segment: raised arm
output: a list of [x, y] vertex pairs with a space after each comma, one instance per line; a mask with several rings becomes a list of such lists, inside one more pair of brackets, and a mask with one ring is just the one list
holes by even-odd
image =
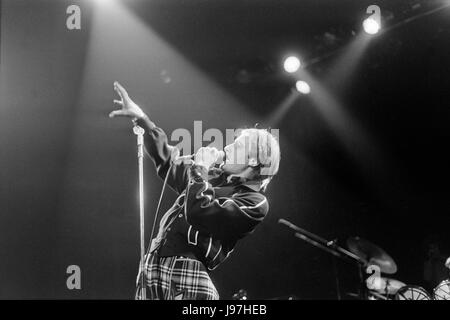
[[127, 117], [132, 119], [145, 130], [144, 139], [144, 143], [146, 151], [155, 164], [159, 176], [164, 179], [169, 169], [168, 183], [176, 192], [180, 193], [186, 188], [188, 181], [187, 169], [194, 163], [190, 161], [173, 161], [178, 152], [175, 146], [169, 146], [167, 136], [163, 130], [155, 125], [136, 103], [132, 101], [127, 92], [118, 82], [114, 82], [114, 89], [122, 100], [114, 100], [114, 105], [121, 108], [112, 112], [108, 115], [112, 118], [115, 117]]

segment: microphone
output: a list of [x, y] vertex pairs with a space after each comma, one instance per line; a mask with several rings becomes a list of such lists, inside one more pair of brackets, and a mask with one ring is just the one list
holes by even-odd
[[292, 223], [284, 219], [279, 219], [277, 223], [282, 224], [286, 226], [297, 233], [305, 237], [312, 239], [317, 242], [321, 242], [325, 247], [333, 246], [335, 245], [335, 241], [327, 241], [312, 233], [295, 225]]
[[[194, 161], [195, 159], [195, 154], [188, 155], [184, 156], [180, 156], [179, 153], [179, 149], [175, 147], [172, 151], [172, 153], [171, 157], [173, 162], [180, 161], [186, 161], [184, 160]], [[213, 168], [216, 168], [221, 169], [221, 167], [225, 164], [226, 156], [225, 152], [222, 150], [218, 150], [218, 156], [216, 161], [214, 164]]]
[[279, 218], [278, 223], [283, 224], [296, 232], [302, 232], [303, 230], [290, 222], [284, 219], [280, 219]]

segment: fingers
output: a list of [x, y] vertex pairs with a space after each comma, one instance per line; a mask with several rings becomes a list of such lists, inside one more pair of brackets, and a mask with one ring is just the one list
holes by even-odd
[[122, 100], [113, 100], [114, 106], [116, 107], [123, 108], [124, 105]]
[[217, 164], [221, 164], [224, 163], [225, 153], [224, 151], [219, 150], [217, 153], [217, 159], [215, 163]]
[[121, 100], [113, 100], [113, 103], [116, 108], [121, 108], [121, 110], [116, 110], [112, 111], [109, 115], [110, 118], [119, 117], [128, 117], [132, 116], [132, 115], [129, 110], [124, 110], [126, 99], [129, 99], [128, 95], [126, 91], [119, 83], [119, 82], [115, 81], [114, 84], [114, 89], [119, 96], [120, 96]]
[[119, 116], [119, 117], [122, 116], [129, 116], [129, 115], [126, 111], [122, 110], [114, 110], [116, 111], [112, 111], [109, 115], [110, 118], [113, 118]]
[[203, 155], [210, 154], [208, 155], [213, 155], [217, 152], [219, 151], [215, 148], [209, 147], [202, 147], [200, 148], [199, 148], [197, 152]]
[[115, 81], [114, 84], [114, 88], [115, 90], [119, 95], [122, 99], [123, 100], [128, 98], [128, 94], [126, 90], [122, 87], [118, 81]]
[[119, 95], [122, 100], [123, 100], [123, 97], [121, 92], [116, 84], [118, 83], [116, 81], [114, 84], [114, 89], [118, 95]]
[[203, 147], [199, 148], [195, 156], [195, 161], [203, 164], [207, 167], [211, 166], [214, 163], [218, 160], [220, 153], [216, 148], [210, 147]]
[[213, 157], [218, 158], [219, 156], [219, 150], [217, 148], [213, 147], [209, 147], [209, 149], [208, 147], [209, 151]]
[[[118, 116], [125, 116], [124, 110], [115, 110], [110, 113], [109, 116], [111, 118]], [[119, 100], [113, 100], [115, 107], [123, 108], [123, 101]]]
[[213, 157], [218, 157], [219, 155], [219, 150], [213, 147], [202, 147], [198, 150], [200, 151], [204, 154], [207, 154]]

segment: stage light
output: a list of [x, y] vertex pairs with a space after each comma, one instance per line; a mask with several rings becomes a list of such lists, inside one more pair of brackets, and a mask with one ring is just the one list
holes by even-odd
[[363, 21], [363, 27], [366, 33], [371, 34], [377, 34], [380, 29], [380, 25], [375, 19], [371, 18], [368, 18]]
[[297, 91], [303, 94], [309, 94], [311, 90], [311, 89], [308, 83], [300, 80], [296, 82], [296, 87]]
[[293, 73], [297, 71], [300, 68], [301, 64], [300, 60], [296, 57], [294, 56], [290, 56], [284, 60], [284, 67], [285, 71], [289, 73]]

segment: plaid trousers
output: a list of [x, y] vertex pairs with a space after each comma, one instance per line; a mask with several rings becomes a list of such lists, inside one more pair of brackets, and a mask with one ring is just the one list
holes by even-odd
[[[189, 258], [179, 256], [161, 257], [155, 254], [147, 254], [144, 266], [144, 276], [146, 295], [147, 299], [154, 300], [219, 300], [219, 295], [206, 269], [200, 261]], [[140, 284], [140, 272], [137, 279], [137, 289], [135, 298], [140, 300], [142, 292]]]

